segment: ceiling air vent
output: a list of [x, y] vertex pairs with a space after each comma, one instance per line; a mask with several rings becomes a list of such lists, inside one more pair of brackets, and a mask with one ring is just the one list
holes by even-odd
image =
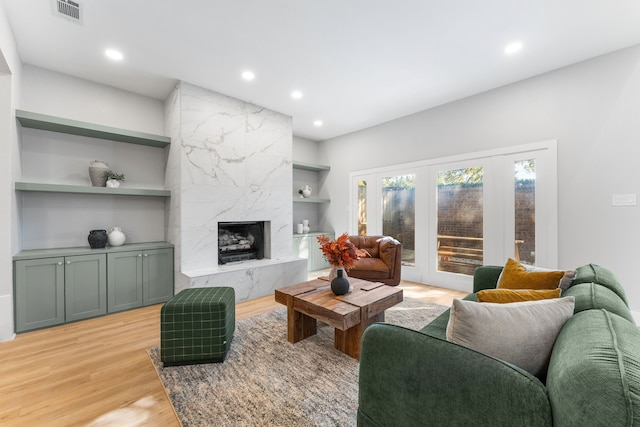
[[55, 16], [56, 15], [75, 22], [80, 23], [81, 21], [81, 11], [80, 4], [71, 0], [52, 0], [52, 5]]

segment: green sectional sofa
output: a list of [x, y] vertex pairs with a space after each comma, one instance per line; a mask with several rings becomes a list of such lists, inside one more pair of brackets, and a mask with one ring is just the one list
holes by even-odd
[[[554, 344], [545, 383], [518, 367], [447, 341], [446, 334], [449, 310], [419, 331], [382, 323], [372, 325], [364, 332], [360, 362], [358, 426], [369, 426], [640, 426], [640, 333], [629, 310], [623, 289], [611, 272], [591, 263], [577, 269], [577, 275], [563, 295], [575, 297], [575, 312], [562, 328]], [[475, 292], [496, 287], [502, 267], [484, 266], [478, 268], [474, 276], [474, 292], [464, 299], [475, 300]]]

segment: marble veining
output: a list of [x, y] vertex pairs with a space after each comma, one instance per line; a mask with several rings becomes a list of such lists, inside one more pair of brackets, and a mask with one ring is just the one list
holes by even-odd
[[[291, 256], [293, 207], [291, 198], [292, 176], [292, 134], [291, 117], [236, 99], [186, 83], [181, 82], [165, 102], [165, 111], [171, 128], [168, 132], [174, 142], [170, 150], [167, 171], [171, 176], [172, 194], [181, 194], [170, 202], [167, 233], [179, 254], [176, 271], [209, 271], [209, 273], [180, 279], [181, 286], [215, 286], [224, 278], [233, 282], [237, 292], [244, 298], [271, 291], [275, 282], [284, 287], [295, 273], [285, 272], [271, 261], [282, 259], [287, 266], [292, 262], [283, 260]], [[270, 223], [268, 240], [270, 260], [265, 260], [265, 265], [248, 267], [237, 271], [224, 271], [217, 267], [217, 224], [225, 221], [266, 221]], [[293, 263], [296, 269], [303, 269], [306, 276], [306, 264]]]

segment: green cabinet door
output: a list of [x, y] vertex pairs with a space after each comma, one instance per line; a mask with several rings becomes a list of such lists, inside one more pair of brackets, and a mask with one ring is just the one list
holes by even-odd
[[[321, 234], [317, 233], [312, 234], [298, 235], [294, 235], [293, 240], [293, 255], [300, 258], [304, 258], [308, 260], [308, 271], [314, 271], [331, 267], [324, 257], [316, 237]], [[324, 233], [332, 240], [334, 240], [335, 233]]]
[[143, 253], [143, 305], [149, 305], [156, 304], [168, 301], [174, 294], [174, 260], [172, 247], [164, 249], [146, 250]]
[[65, 257], [65, 318], [67, 322], [79, 320], [103, 315], [107, 313], [106, 266], [106, 254], [93, 254]]
[[107, 276], [108, 300], [108, 312], [112, 313], [124, 310], [140, 307], [144, 304], [142, 294], [143, 282], [142, 280], [143, 270], [142, 266], [143, 262], [142, 251], [132, 251], [130, 252], [122, 252], [108, 253], [107, 258], [108, 272]]
[[16, 333], [64, 323], [65, 319], [64, 296], [64, 257], [15, 261], [15, 311]]

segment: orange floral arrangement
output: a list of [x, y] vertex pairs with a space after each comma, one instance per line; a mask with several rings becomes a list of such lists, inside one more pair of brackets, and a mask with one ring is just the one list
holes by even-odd
[[318, 236], [316, 240], [320, 243], [320, 248], [326, 260], [332, 265], [336, 267], [343, 267], [347, 270], [351, 269], [359, 258], [367, 257], [369, 254], [365, 249], [358, 249], [349, 239], [347, 233], [344, 233], [334, 241], [332, 241], [325, 235]]

